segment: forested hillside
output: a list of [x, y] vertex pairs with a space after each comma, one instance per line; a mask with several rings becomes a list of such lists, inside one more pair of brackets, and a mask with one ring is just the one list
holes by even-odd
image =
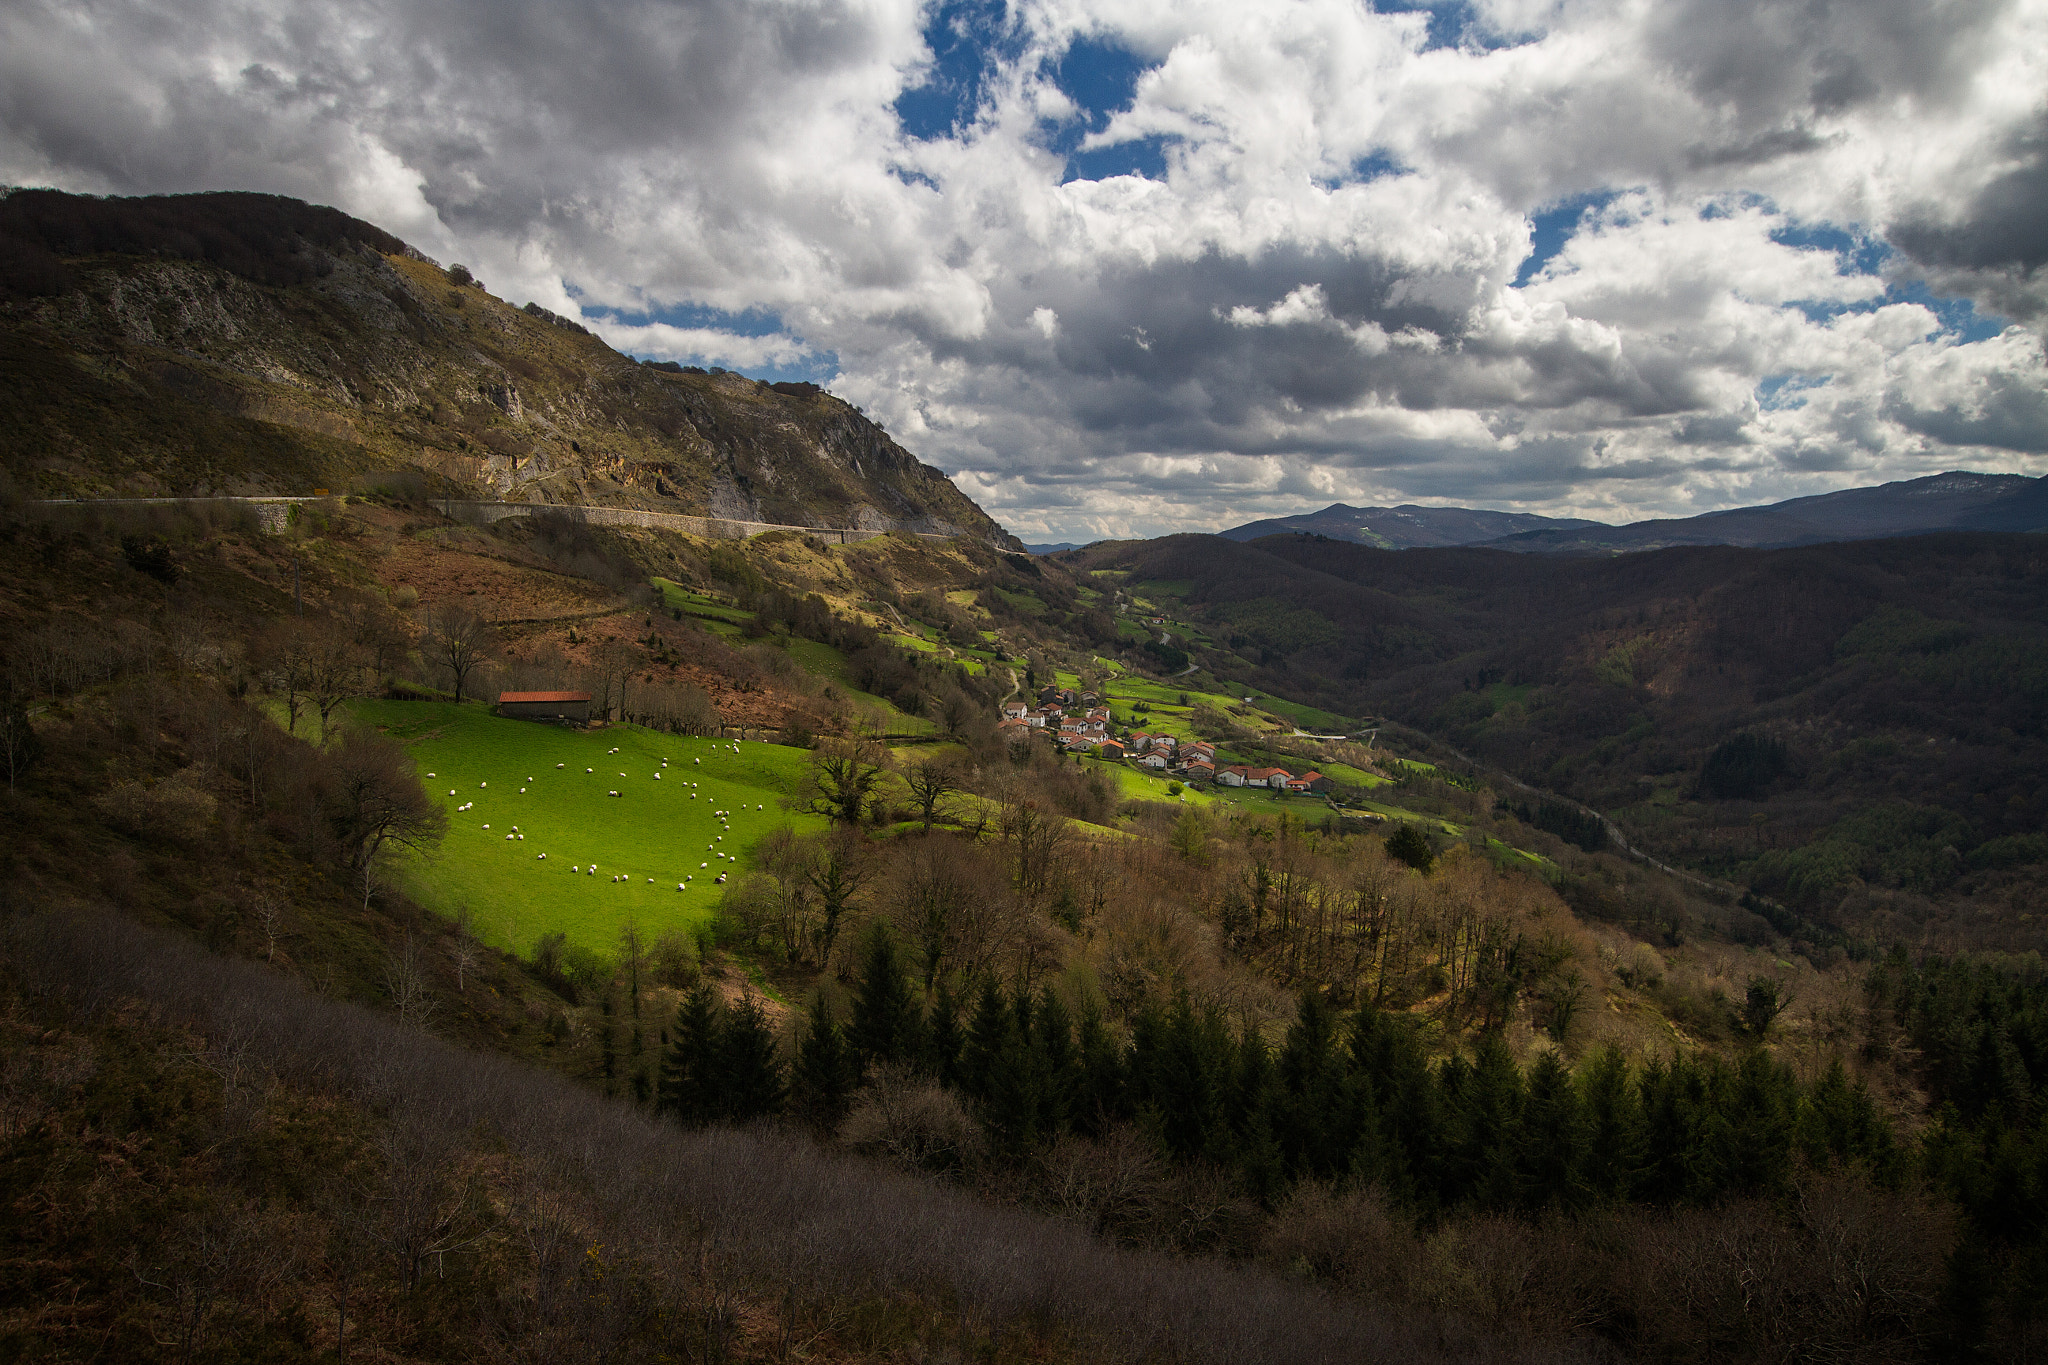
[[1162, 583], [1181, 612], [1213, 633], [1216, 649], [1197, 653], [1212, 673], [1352, 714], [1383, 714], [1435, 735], [1474, 761], [1593, 806], [1658, 855], [1746, 887], [1791, 913], [1780, 926], [1797, 938], [1929, 941], [1952, 947], [2034, 947], [2044, 860], [2044, 716], [2048, 716], [2048, 562], [2040, 536], [1951, 535], [1780, 550], [1680, 549], [1594, 560], [1510, 556], [1489, 550], [1382, 551], [1305, 537], [1272, 538], [1247, 547], [1196, 537], [1094, 549], [1070, 558], [1079, 571], [1108, 568], [1140, 592]]

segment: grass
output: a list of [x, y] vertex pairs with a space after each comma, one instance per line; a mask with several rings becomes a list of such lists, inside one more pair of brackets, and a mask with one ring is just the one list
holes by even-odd
[[1270, 697], [1262, 697], [1254, 704], [1271, 713], [1293, 722], [1297, 725], [1326, 733], [1348, 733], [1356, 723], [1344, 717], [1309, 706]]
[[[785, 823], [806, 831], [825, 827], [822, 817], [792, 813], [781, 804], [800, 784], [806, 759], [803, 751], [774, 745], [672, 736], [626, 725], [586, 732], [497, 717], [479, 705], [369, 701], [355, 703], [354, 714], [408, 744], [430, 795], [447, 809], [450, 829], [438, 852], [400, 860], [394, 872], [401, 887], [418, 902], [450, 918], [466, 903], [481, 939], [525, 955], [541, 935], [560, 930], [572, 941], [609, 956], [622, 925], [633, 919], [650, 939], [670, 928], [690, 930], [709, 919], [722, 892], [714, 878], [747, 870], [757, 841]], [[722, 828], [713, 810], [730, 810], [729, 825]], [[736, 861], [723, 861], [705, 848], [711, 843]], [[506, 841], [515, 824], [526, 839]], [[596, 864], [596, 875], [569, 870]]]

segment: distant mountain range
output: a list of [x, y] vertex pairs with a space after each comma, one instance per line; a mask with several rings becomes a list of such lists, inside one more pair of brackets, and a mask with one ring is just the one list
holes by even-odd
[[1984, 531], [2048, 531], [2048, 478], [1956, 471], [1927, 477], [1678, 519], [1661, 519], [1616, 526], [1591, 521], [1458, 508], [1357, 508], [1338, 503], [1317, 513], [1258, 521], [1219, 532], [1225, 538], [1244, 541], [1275, 534], [1306, 533], [1393, 549], [1478, 545], [1520, 552], [1606, 554], [1689, 545], [1729, 545], [1770, 548], [1957, 530]]
[[1567, 519], [1476, 509], [1428, 507], [1405, 505], [1392, 508], [1358, 508], [1339, 503], [1314, 513], [1257, 521], [1219, 532], [1226, 539], [1245, 541], [1280, 533], [1309, 533], [1392, 549], [1443, 547], [1483, 543], [1518, 534], [1601, 527], [1601, 523], [1580, 519]]

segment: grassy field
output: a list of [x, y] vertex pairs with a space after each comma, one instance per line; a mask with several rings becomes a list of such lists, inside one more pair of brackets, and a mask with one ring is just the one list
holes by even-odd
[[822, 817], [794, 814], [781, 804], [800, 784], [807, 755], [785, 746], [672, 736], [624, 725], [588, 732], [495, 717], [478, 705], [369, 701], [355, 704], [354, 714], [408, 744], [430, 795], [448, 809], [449, 833], [437, 853], [400, 861], [394, 874], [409, 896], [447, 916], [467, 903], [480, 936], [494, 945], [527, 954], [541, 935], [555, 930], [600, 953], [612, 953], [620, 927], [631, 918], [652, 938], [668, 928], [690, 929], [708, 920], [720, 894], [716, 875], [746, 870], [754, 844], [785, 823], [806, 831], [825, 827]]

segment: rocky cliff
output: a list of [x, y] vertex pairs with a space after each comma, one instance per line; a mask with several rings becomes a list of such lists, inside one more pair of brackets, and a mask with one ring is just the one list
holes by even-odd
[[118, 201], [20, 190], [0, 200], [0, 449], [20, 491], [34, 496], [197, 495], [338, 491], [400, 471], [419, 471], [446, 493], [518, 501], [631, 507], [807, 525], [961, 533], [1014, 548], [1012, 539], [938, 471], [920, 462], [856, 409], [814, 386], [636, 362], [564, 319], [495, 298], [458, 268], [445, 270], [369, 224], [294, 201], [254, 195], [196, 195]]

